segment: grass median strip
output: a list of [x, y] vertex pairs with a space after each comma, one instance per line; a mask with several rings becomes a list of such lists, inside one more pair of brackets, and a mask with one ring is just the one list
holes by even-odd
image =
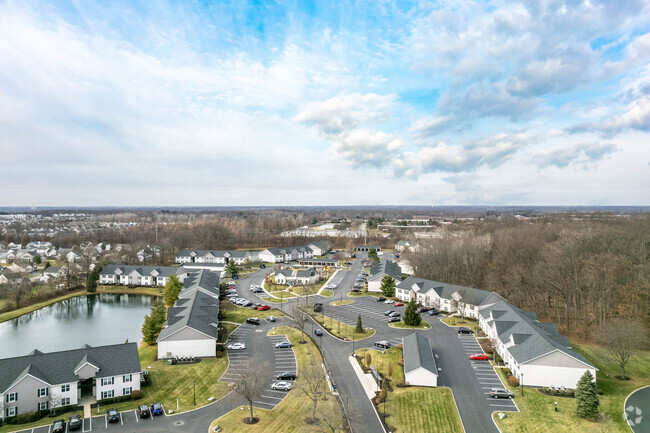
[[423, 321], [418, 325], [416, 326], [406, 325], [403, 321], [401, 322], [390, 323], [389, 326], [394, 328], [403, 329], [430, 329], [431, 325], [424, 321]]
[[334, 301], [330, 303], [330, 305], [335, 306], [339, 306], [352, 304], [356, 301], [352, 300], [337, 300], [339, 301]]
[[330, 290], [325, 289], [320, 292], [320, 296], [321, 296], [325, 297], [330, 298], [334, 296], [334, 292]]
[[352, 341], [356, 341], [371, 337], [375, 334], [375, 330], [372, 328], [364, 328], [364, 333], [359, 333], [355, 332], [355, 327], [346, 324], [327, 316], [321, 314], [305, 311], [313, 317], [316, 322], [333, 335], [341, 339], [346, 339]]

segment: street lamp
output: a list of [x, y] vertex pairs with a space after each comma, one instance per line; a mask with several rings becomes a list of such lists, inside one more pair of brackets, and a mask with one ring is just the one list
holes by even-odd
[[521, 374], [521, 382], [520, 384], [522, 393], [521, 394], [523, 398], [524, 395], [524, 379], [523, 381], [524, 377], [523, 372]]
[[196, 392], [195, 383], [197, 382], [193, 381], [193, 394], [194, 392], [193, 404], [196, 405]]

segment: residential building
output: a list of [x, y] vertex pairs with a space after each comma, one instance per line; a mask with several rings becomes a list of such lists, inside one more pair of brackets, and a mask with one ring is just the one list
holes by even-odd
[[171, 275], [176, 275], [182, 282], [187, 274], [187, 270], [180, 266], [150, 266], [128, 265], [109, 264], [102, 269], [99, 276], [99, 280], [100, 284], [113, 284], [126, 285], [149, 286], [164, 286]]
[[438, 378], [438, 370], [432, 349], [429, 341], [422, 333], [414, 332], [402, 338], [403, 346], [404, 372], [405, 381], [412, 386], [423, 386], [436, 387]]
[[259, 260], [261, 261], [273, 263], [279, 263], [312, 258], [314, 254], [311, 248], [307, 246], [298, 246], [296, 247], [268, 248], [259, 253]]
[[12, 417], [20, 414], [50, 409], [54, 406], [59, 407], [77, 405], [82, 397], [94, 397], [99, 400], [129, 395], [134, 391], [140, 389], [140, 376], [141, 368], [136, 342], [96, 347], [85, 345], [78, 349], [46, 353], [36, 350], [27, 355], [19, 357], [0, 359], [0, 400], [3, 404], [3, 409], [0, 414], [0, 418]]
[[572, 349], [568, 339], [560, 334], [555, 323], [543, 323], [538, 321], [535, 313], [524, 311], [503, 300], [480, 309], [479, 314], [479, 324], [513, 374], [523, 386], [576, 388], [578, 381], [586, 371], [590, 371], [595, 381], [597, 368], [581, 355]]
[[368, 279], [368, 292], [381, 292], [381, 280], [387, 275], [391, 276], [394, 279], [396, 284], [400, 283], [402, 280], [401, 269], [395, 262], [388, 260], [381, 260], [378, 262], [371, 266]]
[[193, 250], [183, 249], [185, 250], [180, 250], [176, 256], [176, 262], [181, 264], [186, 263], [198, 263], [221, 264], [225, 264], [232, 260], [237, 264], [240, 265], [247, 261], [254, 261], [258, 259], [256, 252], [236, 250], [231, 251], [219, 250]]
[[291, 270], [286, 269], [277, 271], [274, 275], [276, 284], [305, 285], [315, 284], [318, 280], [320, 276], [316, 269], [312, 268]]
[[397, 242], [394, 249], [399, 252], [407, 251], [412, 252], [417, 252], [421, 250], [421, 247], [419, 243], [410, 241], [402, 240], [398, 242]]
[[331, 250], [331, 246], [330, 243], [324, 240], [320, 240], [311, 243], [307, 245], [312, 251], [313, 255], [316, 256], [322, 256], [329, 252]]
[[373, 245], [360, 245], [355, 247], [355, 251], [360, 252], [368, 252], [372, 250], [379, 252], [381, 251], [381, 246]]

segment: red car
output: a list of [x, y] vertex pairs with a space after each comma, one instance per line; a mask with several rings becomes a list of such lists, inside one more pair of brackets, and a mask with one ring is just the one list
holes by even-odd
[[395, 305], [393, 306], [397, 307], [404, 306], [404, 304], [400, 302], [397, 302], [393, 304]]
[[485, 354], [473, 354], [469, 356], [470, 361], [471, 360], [483, 360], [487, 361], [488, 360], [488, 356]]
[[263, 311], [265, 310], [269, 310], [271, 307], [267, 305], [262, 305], [257, 308], [257, 310]]

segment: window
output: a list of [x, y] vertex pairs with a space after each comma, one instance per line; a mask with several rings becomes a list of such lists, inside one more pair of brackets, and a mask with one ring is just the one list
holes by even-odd
[[10, 393], [6, 395], [6, 401], [7, 403], [14, 402], [18, 400], [18, 396], [17, 393], [13, 392], [15, 393]]
[[114, 391], [112, 390], [108, 391], [103, 391], [101, 394], [101, 399], [113, 398], [114, 396]]
[[128, 375], [124, 375], [123, 378], [123, 382], [125, 383], [132, 382], [132, 375], [130, 374]]
[[14, 407], [8, 407], [6, 410], [6, 417], [11, 417], [15, 416], [17, 412], [16, 409], [18, 408]]
[[69, 397], [66, 397], [61, 399], [61, 406], [67, 406], [71, 404], [71, 401]]
[[39, 388], [38, 391], [38, 397], [48, 396], [48, 388], [44, 387], [46, 388]]
[[61, 391], [62, 393], [67, 392], [71, 391], [70, 390], [70, 385], [68, 384], [66, 384], [61, 386]]
[[102, 378], [101, 381], [101, 385], [104, 386], [109, 385], [113, 385], [114, 383], [114, 378], [112, 377], [108, 377], [110, 378]]
[[43, 401], [38, 403], [38, 410], [47, 410], [48, 408], [48, 403], [47, 401]]
[[132, 390], [132, 387], [127, 387], [129, 388], [123, 388], [123, 395], [130, 395]]

